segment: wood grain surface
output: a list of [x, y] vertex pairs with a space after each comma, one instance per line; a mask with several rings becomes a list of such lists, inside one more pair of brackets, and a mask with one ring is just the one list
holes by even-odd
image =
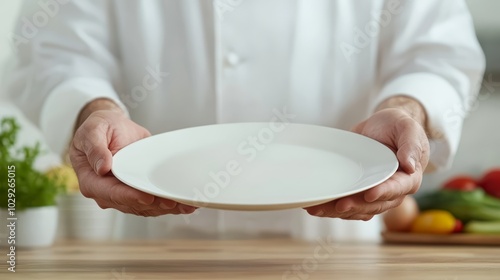
[[[339, 243], [329, 240], [319, 240], [311, 243], [291, 240], [272, 240], [223, 241], [137, 241], [98, 243], [69, 241], [61, 242], [50, 248], [16, 251], [17, 260], [16, 273], [8, 272], [6, 262], [2, 261], [0, 273], [0, 279], [89, 279], [133, 280], [152, 279], [386, 279], [438, 279], [442, 280], [481, 279], [500, 279], [500, 247], [474, 246], [462, 246], [353, 244]], [[6, 257], [6, 248], [1, 248], [1, 254]]]
[[467, 245], [499, 246], [500, 246], [500, 235], [471, 234], [459, 233], [461, 234], [444, 234], [446, 235], [428, 234], [406, 233], [390, 232], [387, 231], [382, 233], [383, 240], [388, 243], [395, 243], [418, 244], [438, 244]]

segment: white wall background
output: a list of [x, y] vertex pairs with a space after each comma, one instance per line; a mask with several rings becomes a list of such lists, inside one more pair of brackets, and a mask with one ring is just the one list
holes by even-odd
[[[13, 22], [18, 13], [19, 8], [21, 1], [0, 0], [0, 74], [3, 74], [4, 67], [7, 57], [11, 54], [10, 38], [10, 33], [12, 29]], [[4, 87], [2, 84], [2, 88]]]
[[474, 21], [476, 28], [479, 32], [489, 33], [493, 33], [500, 37], [500, 17], [498, 13], [500, 12], [500, 1], [496, 0], [466, 0], [472, 13], [474, 17]]
[[[5, 73], [7, 69], [13, 65], [13, 53], [11, 43], [10, 45], [14, 21], [18, 14], [22, 1], [0, 0], [0, 118], [7, 116], [14, 116], [20, 121], [22, 128], [19, 136], [19, 145], [31, 145], [38, 141], [43, 142], [43, 138], [36, 126], [28, 122], [23, 116], [21, 112], [11, 104], [5, 100], [4, 92], [6, 88]], [[60, 163], [60, 159], [56, 156], [52, 154], [43, 155], [37, 163], [40, 169], [47, 169]], [[42, 145], [43, 149], [48, 151], [49, 147]]]

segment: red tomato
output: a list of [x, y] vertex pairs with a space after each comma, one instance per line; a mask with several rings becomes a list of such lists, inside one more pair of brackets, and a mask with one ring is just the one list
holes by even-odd
[[453, 232], [454, 233], [461, 233], [463, 231], [464, 227], [463, 223], [459, 220], [457, 218]]
[[485, 192], [495, 197], [500, 198], [500, 169], [492, 169], [484, 175], [480, 182], [480, 186], [485, 190]]
[[476, 182], [473, 178], [466, 176], [459, 176], [452, 178], [443, 185], [443, 189], [455, 190], [462, 191], [471, 191], [475, 190], [478, 186]]

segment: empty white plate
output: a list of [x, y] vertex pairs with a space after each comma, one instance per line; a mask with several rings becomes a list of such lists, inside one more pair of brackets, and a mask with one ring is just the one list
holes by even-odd
[[194, 206], [220, 209], [239, 210], [277, 210], [313, 206], [366, 190], [388, 179], [398, 169], [398, 162], [393, 152], [381, 143], [357, 134], [332, 128], [311, 125], [274, 123], [236, 123], [197, 127], [160, 134], [134, 143], [121, 150], [114, 156], [112, 172], [122, 182], [144, 192]]

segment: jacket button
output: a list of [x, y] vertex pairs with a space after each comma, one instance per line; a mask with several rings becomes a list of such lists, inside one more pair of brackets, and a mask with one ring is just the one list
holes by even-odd
[[226, 66], [230, 67], [234, 67], [241, 63], [241, 58], [236, 54], [232, 52], [228, 53], [227, 53], [225, 57], [225, 62]]

